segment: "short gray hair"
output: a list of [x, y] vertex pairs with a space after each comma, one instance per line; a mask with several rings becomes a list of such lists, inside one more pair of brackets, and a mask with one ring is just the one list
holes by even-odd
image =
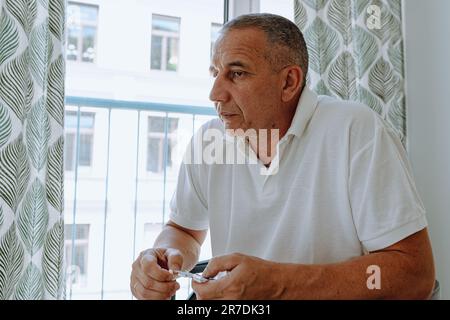
[[255, 28], [261, 30], [266, 34], [268, 42], [277, 52], [270, 52], [269, 60], [274, 68], [280, 68], [290, 64], [299, 65], [303, 72], [303, 87], [306, 83], [306, 79], [308, 70], [308, 51], [306, 43], [302, 33], [296, 25], [288, 19], [278, 15], [265, 13], [255, 13], [251, 14], [242, 15], [226, 23], [222, 28], [220, 32], [222, 34], [235, 29]]

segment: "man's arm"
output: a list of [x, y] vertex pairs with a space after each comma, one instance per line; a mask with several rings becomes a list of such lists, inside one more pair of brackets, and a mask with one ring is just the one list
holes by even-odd
[[[221, 271], [230, 271], [226, 276], [216, 281], [210, 281], [204, 284], [192, 283], [199, 299], [216, 299], [220, 298], [231, 299], [425, 299], [429, 297], [433, 289], [435, 277], [431, 246], [426, 229], [424, 229], [383, 250], [378, 251], [340, 263], [324, 265], [306, 265], [277, 263], [239, 254], [217, 257], [212, 260], [203, 274], [209, 278]], [[372, 274], [367, 273], [368, 267], [373, 265], [378, 266], [381, 272], [381, 288], [370, 290], [367, 285], [368, 279]]]
[[169, 220], [155, 241], [154, 248], [178, 249], [182, 256], [182, 265], [180, 266], [182, 270], [191, 270], [197, 262], [199, 257], [201, 246], [205, 239], [207, 234], [207, 230], [202, 230], [198, 231], [184, 228]]
[[[283, 298], [290, 299], [306, 298], [313, 299], [428, 299], [433, 289], [435, 277], [432, 251], [426, 228], [412, 235], [387, 248], [342, 263], [316, 266], [298, 266], [294, 265], [286, 266], [287, 271], [282, 282], [285, 288]], [[381, 288], [369, 290], [367, 281], [373, 272], [367, 273], [368, 268], [373, 265], [379, 267], [381, 280]], [[294, 288], [303, 288], [298, 291]], [[290, 278], [289, 274], [294, 276]]]

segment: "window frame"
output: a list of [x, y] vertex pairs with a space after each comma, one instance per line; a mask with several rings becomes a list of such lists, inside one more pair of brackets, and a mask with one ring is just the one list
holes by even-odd
[[[150, 70], [160, 72], [173, 72], [177, 73], [179, 71], [180, 63], [180, 39], [181, 21], [181, 17], [178, 17], [156, 13], [152, 13], [151, 18], [151, 22], [150, 61]], [[167, 62], [168, 44], [169, 39], [176, 39], [178, 48], [177, 61], [176, 70], [167, 69]], [[157, 30], [153, 28], [153, 22], [156, 16], [162, 19], [174, 21], [178, 23], [179, 32], [174, 32], [162, 30]], [[160, 63], [161, 67], [160, 69], [156, 69], [152, 68], [152, 58], [153, 52], [152, 48], [153, 42], [153, 36], [157, 36], [162, 38], [161, 43], [161, 59]]]
[[213, 29], [214, 27], [218, 27], [218, 29], [222, 28], [223, 24], [215, 22], [211, 22], [210, 27], [210, 57], [212, 60], [213, 52], [213, 47], [215, 43], [218, 40], [213, 40]]
[[[64, 133], [65, 140], [69, 134], [74, 136], [73, 140], [74, 142], [72, 146], [72, 168], [69, 170], [66, 166], [66, 161], [64, 161], [64, 173], [74, 173], [77, 165], [79, 170], [89, 170], [93, 168], [94, 156], [95, 128], [95, 124], [96, 112], [92, 111], [80, 111], [80, 123], [83, 113], [93, 115], [93, 124], [92, 128], [84, 128], [79, 125], [79, 134], [77, 134], [78, 127], [71, 127], [65, 126]], [[79, 160], [80, 156], [80, 152], [81, 140], [79, 144], [77, 139], [81, 139], [82, 134], [92, 135], [92, 142], [90, 146], [90, 165], [81, 165]], [[65, 111], [65, 117], [68, 112], [74, 113], [77, 118], [77, 125], [78, 123], [78, 111], [70, 109]], [[78, 152], [78, 160], [77, 157], [77, 145], [79, 149]], [[64, 151], [64, 157], [66, 154]]]
[[[96, 23], [80, 20], [80, 24], [75, 26], [80, 27], [80, 34], [77, 39], [77, 60], [68, 59], [67, 54], [69, 43], [69, 31], [70, 27], [67, 23], [66, 42], [66, 60], [75, 63], [97, 64], [97, 56], [98, 36], [99, 14], [100, 9], [98, 4], [87, 3], [75, 1], [68, 1], [67, 6], [73, 5], [83, 7], [88, 7], [95, 8], [97, 11]], [[84, 44], [83, 37], [83, 31], [84, 27], [91, 27], [95, 28], [94, 37], [94, 51], [95, 55], [93, 61], [83, 61], [83, 42]]]
[[[147, 143], [146, 148], [145, 169], [147, 174], [158, 175], [164, 172], [165, 139], [166, 135], [165, 128], [167, 127], [168, 130], [167, 133], [168, 148], [174, 147], [175, 146], [174, 142], [176, 142], [179, 118], [162, 115], [161, 116], [155, 115], [147, 115], [147, 130], [146, 141]], [[150, 139], [159, 139], [158, 167], [158, 171], [157, 172], [149, 170], [148, 166], [149, 156], [149, 143]], [[150, 132], [150, 118], [161, 118], [164, 122], [164, 131], [160, 132]], [[170, 132], [170, 121], [176, 119], [177, 125], [173, 132]], [[168, 150], [167, 155], [172, 154], [173, 153]], [[169, 123], [165, 124], [167, 120]], [[169, 160], [167, 159], [167, 160], [169, 164]]]
[[234, 18], [244, 14], [255, 13], [260, 13], [260, 0], [224, 0], [224, 23], [225, 23]]
[[64, 224], [64, 228], [68, 227], [72, 227], [72, 233], [75, 225], [75, 229], [82, 227], [87, 227], [87, 238], [78, 239], [77, 237], [73, 238], [73, 233], [68, 234], [70, 237], [64, 239], [64, 251], [66, 255], [66, 263], [65, 270], [67, 277], [71, 276], [68, 274], [69, 268], [73, 266], [72, 262], [72, 258], [75, 250], [76, 253], [77, 248], [82, 248], [85, 250], [84, 261], [85, 272], [83, 274], [80, 267], [80, 272], [78, 281], [72, 282], [68, 279], [67, 284], [70, 287], [84, 287], [87, 285], [89, 265], [89, 240], [91, 233], [91, 223], [79, 223], [77, 224], [69, 223]]

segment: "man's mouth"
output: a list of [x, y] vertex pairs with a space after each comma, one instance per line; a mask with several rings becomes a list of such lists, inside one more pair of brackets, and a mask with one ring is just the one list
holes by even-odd
[[225, 112], [221, 112], [220, 115], [221, 118], [224, 119], [229, 119], [235, 116], [237, 116], [237, 114]]

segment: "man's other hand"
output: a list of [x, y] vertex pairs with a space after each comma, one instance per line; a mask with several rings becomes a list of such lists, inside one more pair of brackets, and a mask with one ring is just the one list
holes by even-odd
[[130, 278], [130, 290], [137, 299], [156, 300], [170, 299], [181, 286], [174, 279], [174, 275], [168, 270], [179, 270], [183, 264], [183, 258], [179, 250], [162, 248], [153, 248], [141, 252], [139, 256], [132, 265], [132, 270]]
[[277, 277], [281, 275], [278, 271], [279, 264], [254, 257], [235, 253], [235, 254], [219, 256], [211, 259], [203, 274], [204, 277], [211, 278], [217, 275], [219, 272], [228, 271], [226, 275], [215, 280], [211, 280], [205, 283], [198, 283], [192, 280], [192, 286], [196, 294], [198, 300], [207, 299], [276, 299], [280, 293], [279, 291]]

